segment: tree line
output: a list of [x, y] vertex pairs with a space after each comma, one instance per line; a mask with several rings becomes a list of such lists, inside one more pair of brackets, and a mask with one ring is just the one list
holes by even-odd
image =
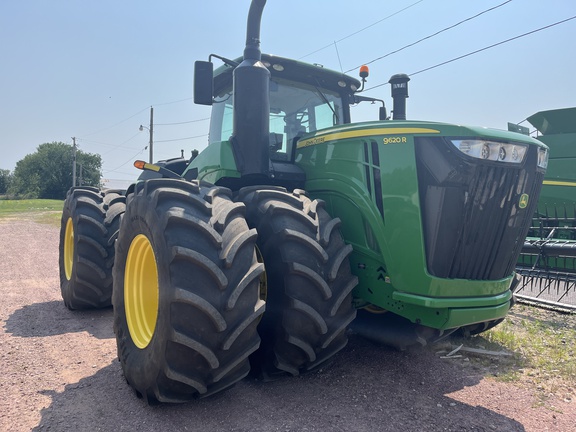
[[[70, 145], [60, 142], [53, 142], [39, 145], [36, 152], [27, 155], [17, 163], [13, 172], [5, 169], [0, 169], [0, 195], [5, 195], [9, 198], [18, 199], [65, 199], [67, 191], [72, 185], [74, 149]], [[92, 186], [101, 187], [101, 167], [102, 163], [101, 156], [76, 150], [77, 179], [76, 185]]]

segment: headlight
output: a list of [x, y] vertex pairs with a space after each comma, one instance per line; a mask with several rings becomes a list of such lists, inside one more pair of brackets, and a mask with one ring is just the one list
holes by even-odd
[[544, 148], [539, 148], [538, 151], [538, 166], [545, 169], [547, 168], [548, 160], [548, 149]]
[[521, 163], [525, 156], [527, 149], [527, 145], [505, 143], [490, 141], [472, 139], [474, 140], [451, 140], [451, 141], [455, 147], [467, 155], [480, 159], [512, 163]]

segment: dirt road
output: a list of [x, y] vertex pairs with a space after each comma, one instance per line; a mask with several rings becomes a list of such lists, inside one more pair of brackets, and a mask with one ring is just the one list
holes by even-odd
[[58, 274], [58, 228], [24, 219], [14, 220], [1, 219], [0, 227], [0, 431], [160, 431], [536, 431], [572, 431], [576, 420], [576, 402], [568, 400], [550, 400], [542, 407], [533, 389], [496, 381], [487, 375], [489, 370], [465, 359], [442, 359], [433, 348], [399, 352], [352, 335], [349, 344], [330, 365], [304, 376], [267, 383], [246, 379], [222, 394], [183, 405], [149, 407], [136, 397], [123, 379], [112, 329], [112, 310], [73, 312], [66, 309], [60, 297]]

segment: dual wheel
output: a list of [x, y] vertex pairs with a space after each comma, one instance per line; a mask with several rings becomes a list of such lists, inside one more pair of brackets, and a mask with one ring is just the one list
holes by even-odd
[[244, 188], [234, 199], [230, 190], [202, 183], [170, 179], [153, 179], [138, 184], [128, 196], [126, 209], [117, 238], [113, 271], [114, 287], [112, 298], [118, 352], [127, 382], [148, 402], [181, 402], [215, 393], [231, 386], [253, 370], [265, 378], [288, 374], [295, 375], [318, 366], [347, 344], [346, 328], [355, 315], [350, 294], [358, 280], [350, 274], [348, 256], [352, 248], [345, 245], [338, 230], [339, 220], [330, 218], [319, 201], [311, 201], [300, 190], [290, 193], [280, 188]]
[[114, 244], [118, 234], [121, 218], [125, 209], [125, 198], [121, 191], [115, 190], [102, 191], [92, 187], [80, 187], [69, 190], [64, 204], [61, 222], [59, 260], [61, 293], [65, 304], [69, 309], [87, 309], [110, 307], [113, 288], [112, 272], [115, 256]]
[[324, 202], [317, 200], [311, 201], [302, 191], [296, 190], [291, 193], [282, 188], [266, 188], [250, 187], [240, 190], [238, 197], [246, 206], [248, 223], [259, 231], [257, 245], [266, 267], [267, 285], [267, 310], [259, 326], [259, 333], [262, 339], [262, 346], [251, 358], [253, 370], [264, 379], [272, 379], [280, 375], [297, 375], [302, 372], [313, 369], [341, 350], [347, 343], [347, 327], [357, 314], [352, 305], [351, 293], [357, 282], [357, 278], [351, 275], [348, 257], [352, 250], [351, 245], [345, 245], [339, 230], [340, 220], [331, 218], [324, 209]]

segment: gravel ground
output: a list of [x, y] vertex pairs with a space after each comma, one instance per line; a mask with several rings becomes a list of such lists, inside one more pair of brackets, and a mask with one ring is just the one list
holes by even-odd
[[552, 396], [543, 404], [536, 390], [525, 383], [504, 383], [493, 378], [493, 370], [465, 358], [443, 360], [434, 348], [398, 351], [371, 343], [352, 333], [348, 346], [328, 366], [307, 375], [266, 383], [248, 378], [222, 394], [182, 405], [150, 407], [136, 397], [123, 378], [116, 352], [111, 309], [87, 312], [72, 312], [66, 309], [60, 297], [58, 274], [58, 228], [21, 218], [0, 220], [0, 273], [1, 277], [0, 318], [0, 431], [155, 431], [162, 430], [185, 431], [540, 431], [572, 431], [576, 422], [576, 406], [574, 399]]

